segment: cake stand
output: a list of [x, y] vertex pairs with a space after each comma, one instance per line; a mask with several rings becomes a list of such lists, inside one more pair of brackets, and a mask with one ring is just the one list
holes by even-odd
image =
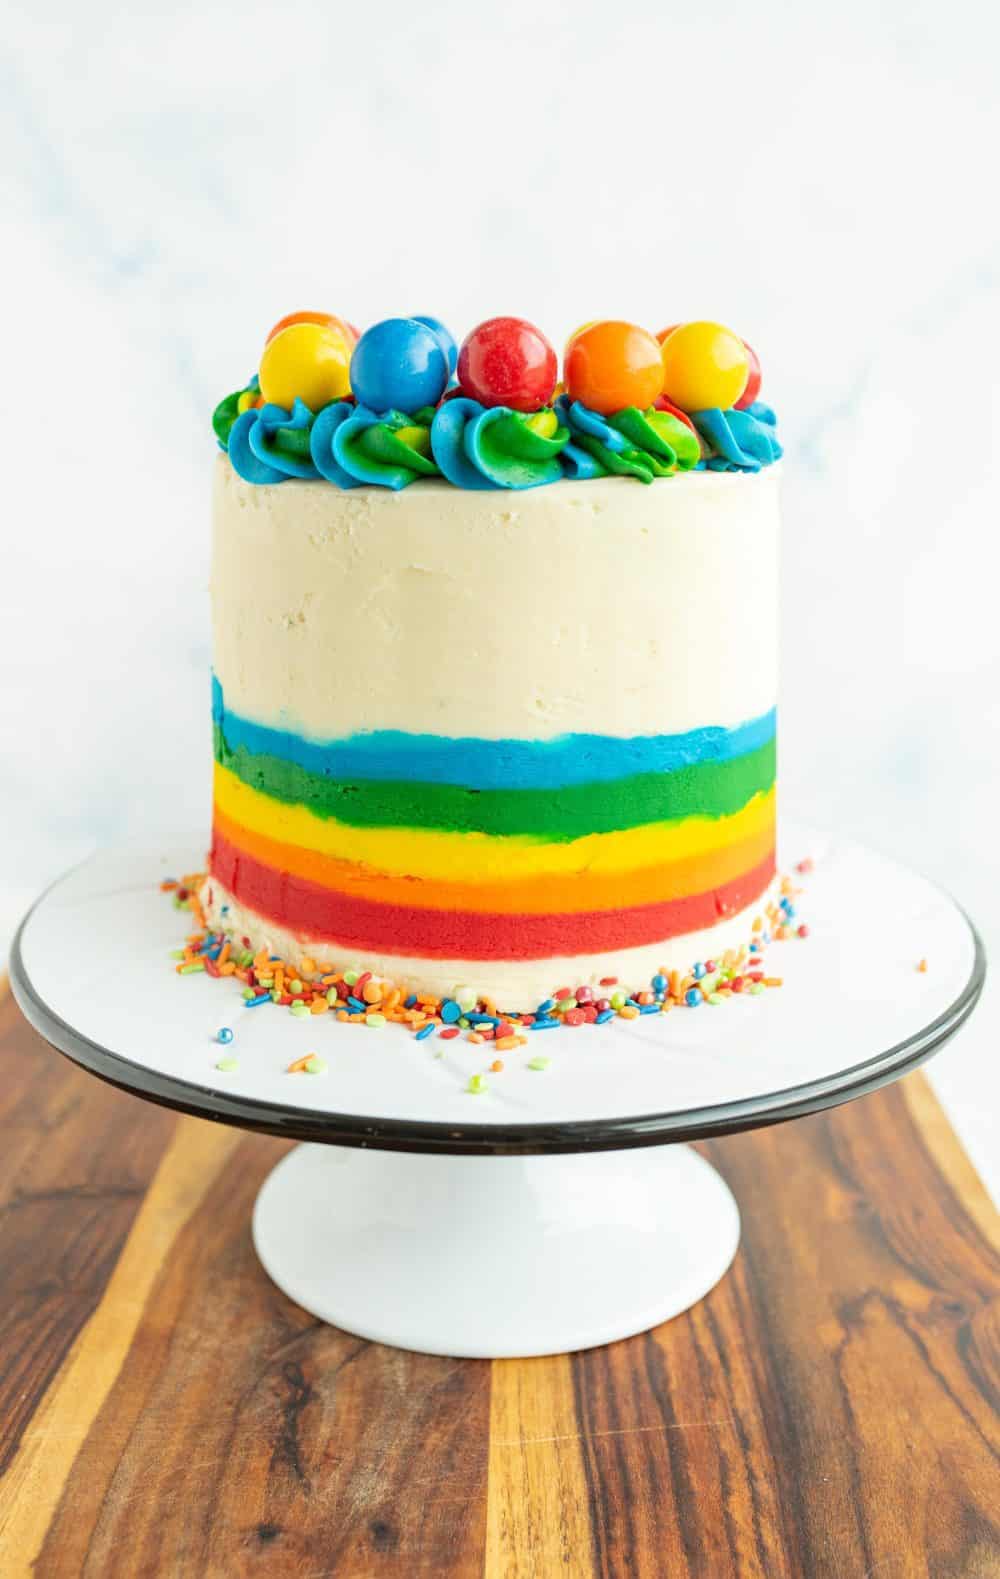
[[[258, 1256], [276, 1284], [309, 1312], [363, 1337], [423, 1352], [474, 1357], [522, 1356], [579, 1349], [634, 1334], [681, 1312], [713, 1288], [731, 1263], [739, 1241], [739, 1208], [719, 1175], [683, 1142], [785, 1121], [859, 1097], [900, 1077], [942, 1046], [967, 1019], [982, 990], [986, 963], [979, 937], [956, 903], [926, 880], [850, 842], [789, 829], [782, 841], [785, 860], [816, 863], [798, 905], [813, 936], [770, 947], [767, 968], [785, 980], [782, 989], [716, 1006], [532, 1035], [481, 1095], [468, 1092], [469, 1077], [488, 1068], [490, 1046], [340, 1024], [332, 1016], [298, 1019], [272, 1005], [246, 1009], [237, 982], [175, 974], [168, 957], [190, 926], [158, 888], [160, 879], [198, 868], [202, 843], [192, 836], [100, 853], [48, 889], [24, 921], [11, 951], [12, 988], [27, 1018], [56, 1049], [113, 1085], [180, 1111], [302, 1141], [271, 1172], [257, 1199], [252, 1230]], [[326, 1062], [320, 1075], [288, 1073], [288, 1065], [313, 1051]], [[222, 1025], [235, 1032], [229, 1047], [214, 1040]], [[216, 1070], [223, 1053], [236, 1058], [235, 1070]]]

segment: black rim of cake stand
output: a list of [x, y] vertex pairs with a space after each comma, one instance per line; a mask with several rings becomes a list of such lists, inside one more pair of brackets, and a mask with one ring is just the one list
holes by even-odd
[[986, 958], [982, 940], [967, 914], [956, 904], [970, 931], [975, 947], [970, 979], [950, 1006], [933, 1021], [884, 1052], [827, 1077], [765, 1095], [676, 1112], [557, 1123], [478, 1123], [464, 1126], [441, 1122], [327, 1113], [240, 1096], [146, 1068], [89, 1040], [66, 1023], [36, 994], [22, 960], [21, 937], [31, 913], [22, 921], [11, 950], [10, 977], [15, 996], [28, 1021], [59, 1052], [111, 1085], [180, 1112], [294, 1140], [373, 1149], [457, 1155], [533, 1155], [621, 1149], [710, 1138], [784, 1122], [845, 1103], [887, 1085], [918, 1066], [943, 1046], [968, 1018], [979, 999], [985, 981]]

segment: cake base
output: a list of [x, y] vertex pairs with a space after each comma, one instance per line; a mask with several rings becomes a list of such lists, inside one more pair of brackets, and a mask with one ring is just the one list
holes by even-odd
[[571, 1351], [634, 1335], [682, 1312], [705, 1295], [725, 1273], [737, 1250], [740, 1222], [735, 1199], [714, 1169], [687, 1146], [580, 1156], [460, 1158], [371, 1152], [303, 1144], [278, 1163], [259, 1193], [253, 1219], [254, 1246], [265, 1269], [281, 1290], [315, 1316], [362, 1337], [421, 1352], [466, 1357], [514, 1357]]

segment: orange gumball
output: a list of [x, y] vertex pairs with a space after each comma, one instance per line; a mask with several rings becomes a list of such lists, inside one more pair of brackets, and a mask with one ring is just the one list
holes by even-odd
[[565, 343], [563, 354], [564, 362], [575, 339], [586, 330], [594, 326], [600, 320], [589, 320], [578, 326], [568, 337]]
[[270, 343], [279, 332], [293, 325], [303, 323], [311, 323], [334, 328], [343, 335], [348, 346], [351, 350], [358, 337], [344, 319], [336, 315], [317, 311], [297, 311], [289, 314], [280, 319], [271, 329], [266, 338], [265, 344]]
[[660, 345], [654, 336], [637, 325], [615, 320], [601, 320], [579, 331], [568, 345], [565, 366], [565, 379], [569, 398], [602, 415], [610, 415], [630, 406], [645, 410], [651, 407], [663, 390], [664, 372]]

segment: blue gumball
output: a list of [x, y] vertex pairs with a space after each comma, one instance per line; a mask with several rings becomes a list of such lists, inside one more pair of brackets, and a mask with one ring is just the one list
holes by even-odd
[[350, 367], [351, 388], [358, 403], [378, 413], [393, 409], [410, 414], [425, 406], [437, 404], [448, 382], [449, 364], [447, 353], [436, 333], [427, 323], [411, 318], [393, 318], [375, 324], [360, 337], [352, 355]]
[[430, 315], [413, 315], [415, 321], [424, 324], [434, 333], [446, 355], [448, 361], [449, 377], [453, 376], [457, 367], [458, 353], [458, 346], [453, 336], [443, 323]]

